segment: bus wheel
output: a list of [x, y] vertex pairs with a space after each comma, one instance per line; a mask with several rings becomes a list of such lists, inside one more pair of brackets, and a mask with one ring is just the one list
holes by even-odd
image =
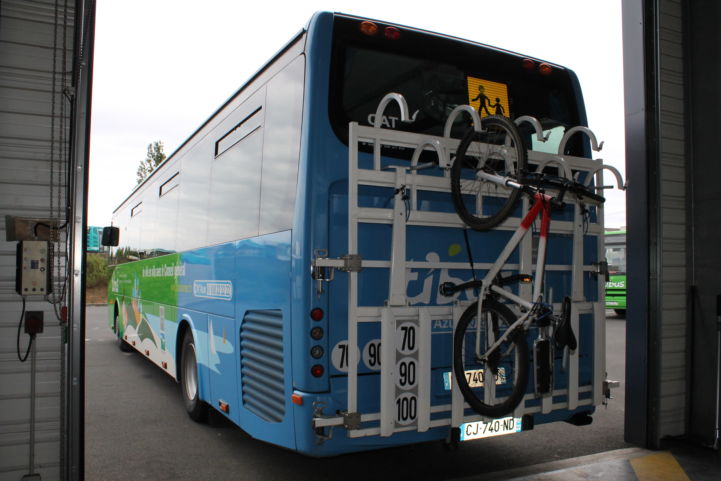
[[134, 351], [133, 347], [129, 344], [123, 339], [119, 337], [119, 347], [120, 351], [125, 352], [132, 352]]
[[620, 317], [625, 317], [626, 315], [626, 310], [624, 309], [614, 309], [614, 312]]
[[119, 347], [120, 351], [125, 352], [130, 352], [134, 351], [133, 347], [126, 342], [122, 337], [117, 334], [119, 334], [119, 330], [118, 323], [119, 317], [117, 304], [115, 305], [114, 324], [114, 331], [118, 336], [119, 342]]
[[192, 334], [189, 330], [184, 336], [181, 353], [181, 364], [180, 379], [181, 391], [186, 410], [191, 419], [197, 422], [206, 422], [208, 417], [208, 405], [199, 398], [199, 389], [198, 374], [196, 356], [196, 350]]

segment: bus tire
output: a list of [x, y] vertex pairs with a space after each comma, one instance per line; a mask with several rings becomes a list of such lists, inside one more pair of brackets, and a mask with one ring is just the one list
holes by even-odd
[[626, 309], [614, 309], [614, 312], [620, 317], [625, 317], [626, 315]]
[[208, 418], [208, 405], [199, 398], [199, 388], [196, 350], [192, 334], [189, 329], [184, 335], [181, 351], [181, 358], [180, 379], [181, 393], [186, 410], [190, 418], [197, 422], [206, 422]]
[[122, 338], [119, 338], [119, 348], [121, 352], [133, 352], [134, 348]]
[[119, 348], [121, 352], [130, 352], [134, 351], [133, 347], [125, 341], [119, 333], [119, 324], [118, 326], [119, 316], [118, 306], [116, 302], [114, 309], [114, 322], [113, 329], [117, 336], [118, 334], [119, 344]]

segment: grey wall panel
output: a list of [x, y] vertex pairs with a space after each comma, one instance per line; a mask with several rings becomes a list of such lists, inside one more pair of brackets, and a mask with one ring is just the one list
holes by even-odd
[[[0, 480], [18, 480], [31, 471], [41, 474], [43, 480], [61, 479], [63, 372], [63, 326], [48, 298], [34, 297], [28, 299], [26, 309], [43, 311], [45, 328], [36, 340], [35, 395], [31, 400], [31, 362], [20, 363], [16, 350], [17, 328], [21, 313], [21, 297], [14, 292], [16, 242], [6, 241], [5, 216], [10, 216], [64, 220], [66, 207], [70, 105], [62, 90], [72, 85], [74, 18], [75, 2], [4, 0], [0, 5]], [[50, 299], [61, 297], [66, 269], [65, 234], [61, 233], [56, 248], [58, 267], [53, 278], [57, 294]], [[34, 405], [34, 466], [29, 466], [31, 430], [31, 404]], [[28, 342], [28, 335], [21, 335], [22, 354]]]
[[687, 224], [686, 215], [687, 197], [684, 116], [685, 95], [684, 91], [682, 11], [681, 2], [676, 0], [664, 0], [659, 3], [658, 59], [659, 105], [659, 171], [658, 185], [660, 214], [659, 219], [658, 242], [660, 249], [659, 282], [659, 331], [661, 347], [658, 378], [659, 382], [657, 433], [658, 437], [683, 434], [685, 430], [686, 400], [686, 340], [687, 246], [686, 240]]

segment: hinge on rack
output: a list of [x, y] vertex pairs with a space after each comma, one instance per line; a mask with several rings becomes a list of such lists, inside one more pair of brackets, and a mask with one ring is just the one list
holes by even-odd
[[607, 280], [609, 279], [608, 262], [604, 260], [599, 262], [595, 262], [592, 264], [596, 267], [596, 271], [592, 273], [597, 276], [602, 276]]
[[318, 261], [323, 260], [328, 258], [328, 251], [325, 249], [314, 249], [314, 257], [311, 266], [311, 278], [316, 281], [316, 294], [319, 298], [324, 291], [323, 282], [329, 282], [333, 280], [334, 272], [334, 268], [330, 266], [321, 266]]
[[359, 429], [361, 425], [361, 414], [358, 412], [347, 412], [343, 411], [339, 413], [343, 418], [343, 427], [348, 430], [352, 430]]
[[342, 272], [360, 272], [362, 269], [362, 256], [355, 254], [350, 254], [334, 259], [329, 259], [327, 249], [315, 249], [314, 256], [311, 266], [311, 278], [316, 281], [316, 293], [319, 297], [324, 291], [323, 282], [329, 282], [333, 280], [334, 276], [334, 272], [336, 269]]
[[620, 382], [608, 379], [603, 380], [603, 403], [606, 407], [608, 404], [608, 400], [613, 399], [611, 395], [611, 389], [620, 387]]
[[362, 259], [360, 255], [354, 254], [350, 254], [340, 257], [344, 262], [343, 266], [338, 268], [341, 272], [360, 272], [362, 269]]
[[[314, 426], [314, 430], [316, 438], [316, 444], [319, 445], [323, 444], [326, 441], [332, 439], [333, 435], [333, 425], [326, 428], [322, 427], [318, 427]], [[321, 401], [314, 401], [313, 404], [313, 419], [328, 418], [328, 416], [324, 415], [323, 411], [327, 406], [325, 402]]]

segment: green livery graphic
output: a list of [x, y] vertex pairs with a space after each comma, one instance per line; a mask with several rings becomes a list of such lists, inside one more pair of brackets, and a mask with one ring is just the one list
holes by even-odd
[[111, 309], [110, 327], [114, 329], [120, 339], [129, 344], [172, 374], [175, 373], [174, 345], [170, 352], [166, 332], [172, 333], [175, 338], [176, 327], [169, 328], [168, 323], [177, 324], [178, 293], [186, 287], [179, 281], [185, 274], [185, 266], [179, 253], [164, 256], [123, 264], [116, 267], [110, 281], [108, 299], [110, 305], [117, 303], [117, 315]]

